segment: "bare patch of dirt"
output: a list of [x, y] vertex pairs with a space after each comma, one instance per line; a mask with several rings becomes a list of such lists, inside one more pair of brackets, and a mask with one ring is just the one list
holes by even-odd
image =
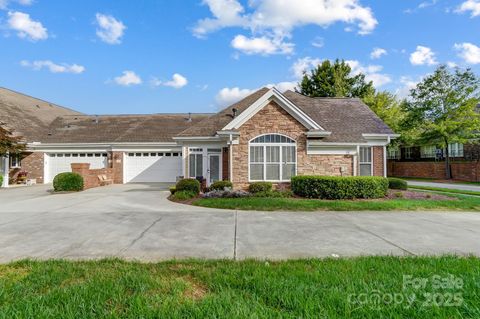
[[182, 277], [182, 279], [187, 282], [188, 286], [184, 291], [183, 293], [183, 297], [190, 300], [197, 301], [201, 300], [207, 295], [208, 291], [207, 287], [202, 283], [199, 282], [193, 278], [189, 276]]
[[13, 281], [18, 281], [24, 278], [29, 275], [31, 269], [27, 267], [16, 267], [0, 265], [0, 279], [5, 279]]

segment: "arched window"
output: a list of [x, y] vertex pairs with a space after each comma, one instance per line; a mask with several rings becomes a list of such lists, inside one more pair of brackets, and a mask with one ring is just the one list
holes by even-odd
[[249, 142], [249, 181], [273, 181], [275, 182], [290, 181], [291, 177], [296, 175], [296, 142], [292, 139], [286, 136], [278, 134], [267, 134], [256, 137]]

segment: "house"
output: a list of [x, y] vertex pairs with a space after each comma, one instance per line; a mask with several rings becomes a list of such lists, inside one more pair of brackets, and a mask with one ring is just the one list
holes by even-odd
[[115, 183], [150, 182], [174, 182], [180, 177], [204, 177], [208, 184], [221, 179], [230, 180], [240, 189], [255, 181], [288, 182], [293, 175], [370, 176], [386, 176], [386, 147], [396, 135], [359, 99], [339, 98], [310, 98], [291, 91], [283, 93], [274, 88], [263, 88], [215, 114], [163, 114], [141, 115], [87, 115], [46, 102], [3, 89], [0, 93], [0, 115], [10, 127], [24, 136], [29, 150], [20, 157], [10, 157], [9, 169], [10, 179], [19, 171], [27, 171], [29, 179], [35, 179], [39, 183], [51, 183], [56, 174], [71, 170], [71, 163], [88, 163], [92, 169], [109, 168], [113, 173]]

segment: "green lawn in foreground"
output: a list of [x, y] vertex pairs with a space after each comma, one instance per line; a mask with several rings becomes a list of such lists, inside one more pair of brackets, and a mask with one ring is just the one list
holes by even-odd
[[[50, 261], [42, 262], [24, 261], [0, 266], [0, 318], [7, 318], [480, 318], [480, 260], [476, 258], [443, 257], [433, 258], [362, 257], [353, 259], [302, 260], [281, 262], [233, 261], [202, 261], [166, 262], [155, 264], [131, 263], [115, 260], [84, 262]], [[425, 287], [414, 287], [404, 280], [404, 276], [427, 281]], [[449, 287], [435, 287], [436, 283], [446, 279], [457, 282]], [[435, 296], [435, 302], [429, 302], [429, 296]], [[396, 302], [392, 301], [391, 296], [396, 296]], [[377, 303], [377, 296], [383, 299]]]
[[459, 210], [476, 211], [480, 210], [480, 198], [468, 196], [452, 195], [458, 198], [458, 200], [419, 200], [403, 199], [381, 200], [326, 200], [306, 199], [284, 198], [205, 198], [199, 199], [193, 203], [194, 205], [213, 208], [268, 211], [284, 210], [289, 211], [314, 211], [319, 210], [342, 211], [353, 211], [364, 210], [379, 211], [402, 210]]
[[480, 191], [460, 190], [456, 189], [444, 188], [440, 187], [420, 186], [416, 186], [409, 185], [408, 188], [411, 189], [427, 190], [431, 191], [442, 192], [452, 193], [459, 194], [464, 194], [469, 195], [480, 196]]

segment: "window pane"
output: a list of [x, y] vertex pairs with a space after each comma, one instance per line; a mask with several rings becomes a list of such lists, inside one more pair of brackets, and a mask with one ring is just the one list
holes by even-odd
[[367, 163], [371, 162], [371, 148], [369, 147], [361, 147], [360, 150], [360, 162], [365, 162]]
[[195, 154], [190, 154], [189, 157], [189, 177], [195, 177]]
[[360, 164], [360, 175], [363, 176], [371, 176], [371, 164]]
[[282, 162], [285, 163], [285, 162], [294, 163], [295, 161], [295, 146], [284, 146], [282, 150], [282, 157], [283, 155]]
[[251, 164], [250, 167], [250, 180], [263, 180], [263, 164]]
[[203, 158], [202, 154], [196, 154], [196, 175], [195, 177], [203, 176]]
[[277, 163], [280, 162], [280, 147], [278, 146], [266, 146], [266, 161], [269, 162]]
[[280, 180], [280, 164], [267, 164], [266, 167], [266, 180]]
[[253, 162], [258, 163], [262, 163], [264, 158], [263, 154], [263, 150], [264, 150], [263, 146], [251, 146], [250, 149], [250, 161]]
[[282, 168], [283, 172], [282, 171], [283, 177], [282, 175], [282, 180], [290, 180], [291, 178], [291, 177], [295, 176], [295, 164], [284, 164]]

